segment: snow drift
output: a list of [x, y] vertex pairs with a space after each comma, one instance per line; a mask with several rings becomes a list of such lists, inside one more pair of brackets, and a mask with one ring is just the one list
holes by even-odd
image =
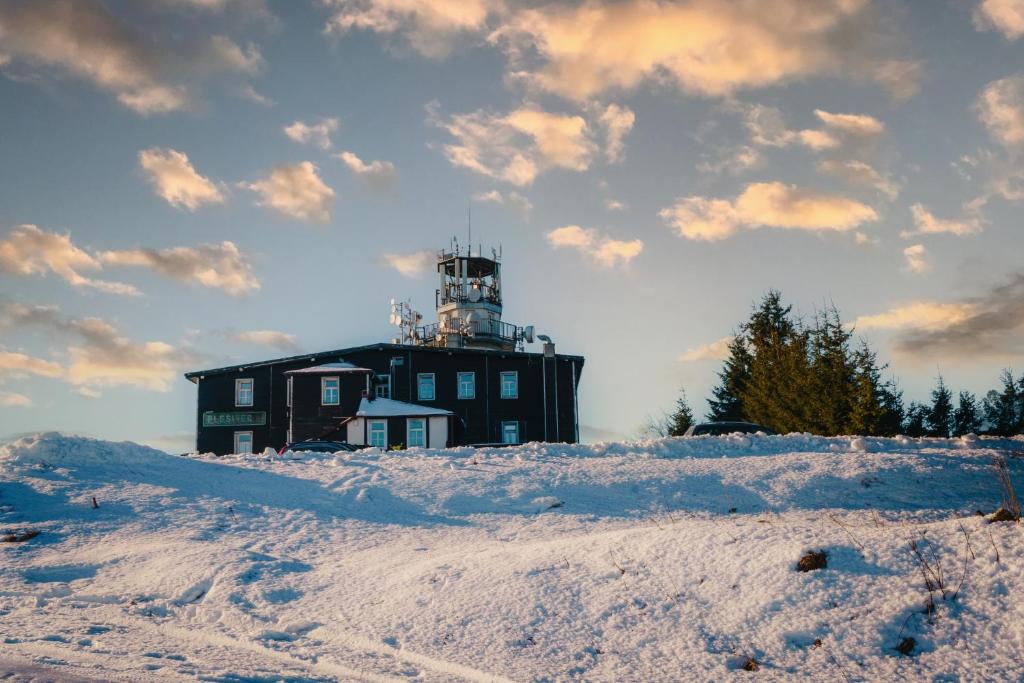
[[[1015, 679], [1024, 668], [1024, 538], [1019, 524], [986, 522], [1001, 500], [991, 458], [1007, 454], [1015, 481], [1021, 481], [1024, 440], [733, 436], [583, 445], [528, 444], [514, 448], [313, 454], [179, 457], [131, 444], [43, 434], [0, 446], [0, 532], [35, 530], [42, 533], [27, 542], [0, 544], [0, 617], [4, 625], [0, 672], [42, 667], [52, 675], [110, 680], [318, 681], [325, 680], [718, 680], [753, 675], [742, 669], [754, 660], [760, 679]], [[828, 567], [804, 573], [794, 568], [808, 550], [825, 551]]]

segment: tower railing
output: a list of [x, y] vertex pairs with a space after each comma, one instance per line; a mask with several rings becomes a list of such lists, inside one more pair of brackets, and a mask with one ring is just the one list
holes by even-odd
[[518, 345], [523, 337], [523, 329], [513, 324], [498, 320], [476, 320], [469, 322], [459, 317], [449, 317], [446, 324], [437, 323], [429, 324], [417, 329], [421, 344], [432, 346], [451, 346], [448, 339], [453, 337], [459, 340], [457, 346], [466, 346], [474, 341]]
[[475, 287], [469, 287], [463, 288], [462, 284], [448, 283], [441, 289], [435, 291], [435, 302], [436, 308], [451, 303], [475, 303], [469, 294], [469, 289], [476, 289], [481, 293], [478, 302], [486, 302], [497, 305], [501, 304], [500, 292], [497, 287], [485, 284], [479, 284]]

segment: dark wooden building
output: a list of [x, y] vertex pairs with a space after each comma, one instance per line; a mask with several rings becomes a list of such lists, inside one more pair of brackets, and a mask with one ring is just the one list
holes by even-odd
[[525, 345], [533, 341], [533, 328], [521, 328], [501, 321], [500, 265], [497, 260], [453, 252], [439, 254], [438, 265], [442, 285], [437, 291], [438, 323], [419, 327], [420, 316], [403, 305], [394, 306], [392, 316], [403, 332], [395, 341], [186, 373], [185, 377], [197, 385], [197, 451], [218, 453], [257, 452], [299, 440], [328, 439], [381, 447], [437, 447], [542, 441], [577, 442], [579, 434], [577, 391], [585, 359], [580, 356], [556, 354], [554, 344], [545, 335], [542, 353], [524, 352]]

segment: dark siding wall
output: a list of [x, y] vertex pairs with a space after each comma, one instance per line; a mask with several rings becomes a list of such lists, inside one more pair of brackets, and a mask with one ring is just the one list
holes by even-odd
[[[292, 375], [293, 387], [293, 404], [291, 409], [292, 441], [297, 441], [327, 437], [344, 440], [346, 434], [341, 426], [343, 418], [355, 415], [366, 386], [366, 373], [349, 373], [329, 374], [300, 374]], [[322, 405], [322, 389], [321, 380], [325, 377], [339, 377], [340, 401], [339, 405]], [[342, 429], [340, 434], [336, 433], [338, 429]]]
[[[575, 441], [577, 417], [575, 413], [572, 365], [576, 363], [576, 381], [582, 376], [582, 359], [561, 357], [546, 359], [540, 354], [525, 355], [382, 346], [338, 354], [322, 354], [280, 364], [207, 376], [198, 382], [198, 420], [204, 411], [248, 410], [234, 407], [234, 380], [241, 377], [254, 378], [254, 410], [267, 410], [269, 422], [266, 428], [254, 427], [254, 451], [282, 446], [287, 438], [288, 420], [285, 371], [341, 360], [347, 361], [380, 374], [392, 374], [392, 399], [446, 409], [456, 414], [450, 429], [450, 441], [455, 444], [501, 442], [501, 422], [518, 421], [521, 441]], [[342, 408], [320, 407], [320, 375], [297, 375], [295, 389], [296, 430], [292, 440], [320, 436], [317, 426], [328, 427], [340, 417], [353, 415], [365, 384], [364, 374], [353, 375], [357, 387], [346, 380], [346, 373], [339, 373], [342, 385]], [[198, 426], [198, 450], [226, 454], [233, 449], [233, 427], [202, 428]], [[460, 401], [457, 392], [457, 372], [476, 372], [476, 398]], [[422, 372], [435, 373], [435, 401], [418, 401], [416, 375]], [[519, 394], [517, 399], [500, 398], [500, 372], [518, 371]], [[389, 425], [389, 440], [394, 444], [405, 443], [405, 419]], [[402, 365], [391, 366], [392, 358], [402, 358]], [[333, 438], [344, 438], [344, 431]]]

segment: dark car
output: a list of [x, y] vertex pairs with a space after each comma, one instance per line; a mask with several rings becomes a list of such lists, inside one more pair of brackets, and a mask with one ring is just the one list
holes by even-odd
[[309, 440], [287, 444], [280, 449], [278, 453], [280, 456], [289, 451], [296, 452], [335, 453], [341, 451], [353, 452], [360, 449], [356, 446], [343, 442]]
[[693, 425], [689, 428], [684, 436], [695, 436], [708, 435], [717, 436], [737, 433], [748, 434], [763, 433], [767, 435], [775, 435], [773, 431], [761, 425], [747, 422], [710, 422]]

